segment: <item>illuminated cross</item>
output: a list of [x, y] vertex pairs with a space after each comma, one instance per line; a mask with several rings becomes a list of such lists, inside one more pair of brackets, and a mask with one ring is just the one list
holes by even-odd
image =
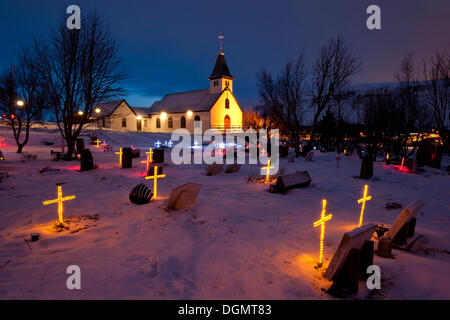
[[58, 215], [60, 223], [63, 223], [63, 201], [67, 201], [70, 200], [75, 199], [75, 196], [72, 196], [62, 197], [62, 186], [58, 186], [57, 189], [58, 198], [53, 200], [48, 200], [43, 202], [43, 205], [47, 205], [51, 204], [58, 203]]
[[269, 159], [268, 162], [267, 166], [262, 168], [262, 169], [266, 169], [267, 170], [266, 177], [265, 181], [268, 182], [269, 180], [269, 175], [270, 169], [274, 168], [275, 167], [270, 165], [271, 163], [271, 162]]
[[119, 159], [119, 163], [121, 166], [122, 162], [122, 154], [123, 156], [122, 148], [120, 148], [120, 152], [116, 152], [114, 153], [120, 155]]
[[168, 143], [169, 144], [167, 144], [169, 148], [171, 148], [173, 144], [173, 143], [170, 139]]
[[362, 205], [360, 217], [358, 228], [359, 227], [361, 226], [363, 221], [363, 217], [365, 206], [366, 201], [371, 200], [372, 197], [371, 196], [367, 197], [368, 187], [368, 185], [365, 185], [364, 188], [363, 194], [363, 198], [359, 199], [358, 200], [358, 204], [361, 203], [362, 203]]
[[154, 197], [156, 200], [157, 196], [157, 179], [160, 178], [166, 177], [166, 175], [164, 174], [158, 175], [157, 172], [157, 166], [155, 166], [154, 169], [154, 174], [153, 176], [149, 176], [145, 177], [146, 181], [148, 179], [154, 179]]
[[322, 201], [322, 206], [321, 219], [317, 221], [314, 222], [314, 227], [321, 226], [320, 242], [320, 246], [319, 259], [318, 267], [322, 267], [323, 251], [323, 247], [325, 232], [325, 222], [331, 220], [332, 218], [332, 214], [330, 214], [326, 215], [326, 206], [327, 202], [325, 198]]
[[198, 145], [200, 144], [196, 141], [194, 141], [193, 145], [196, 147], [200, 146]]
[[158, 148], [161, 146], [161, 142], [158, 140], [156, 140], [158, 141], [153, 144]]
[[401, 165], [400, 170], [401, 172], [403, 169], [404, 161], [404, 157], [402, 157]]
[[3, 147], [3, 141], [5, 141], [5, 139], [4, 138], [0, 138], [0, 147]]
[[146, 152], [146, 155], [147, 153], [150, 157], [150, 161], [153, 162], [152, 156], [153, 154], [152, 148], [149, 148], [149, 152]]
[[97, 140], [93, 141], [96, 143], [96, 147], [99, 148], [99, 145], [102, 141], [97, 138]]
[[106, 141], [103, 141], [101, 145], [103, 148], [107, 148], [105, 147], [109, 144], [106, 143]]
[[148, 154], [148, 152], [147, 152], [148, 156], [147, 154], [147, 159], [146, 161], [141, 161], [141, 163], [145, 163], [146, 165], [146, 173], [148, 173], [149, 165], [153, 162], [152, 159], [151, 154]]

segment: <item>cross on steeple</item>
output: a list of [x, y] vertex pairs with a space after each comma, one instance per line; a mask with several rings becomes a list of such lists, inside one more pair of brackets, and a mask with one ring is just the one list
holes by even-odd
[[218, 37], [219, 41], [219, 44], [220, 48], [219, 53], [223, 53], [222, 43], [224, 38], [223, 34], [221, 32]]

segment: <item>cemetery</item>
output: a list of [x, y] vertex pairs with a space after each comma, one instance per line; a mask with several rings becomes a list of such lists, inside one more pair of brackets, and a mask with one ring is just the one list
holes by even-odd
[[[450, 180], [446, 170], [425, 166], [423, 172], [408, 172], [398, 169], [401, 164], [361, 159], [356, 155], [342, 157], [337, 169], [335, 153], [310, 150], [302, 157], [294, 157], [292, 148], [280, 158], [280, 170], [273, 174], [271, 161], [260, 164], [208, 164], [176, 165], [171, 162], [171, 149], [178, 142], [170, 141], [170, 134], [100, 131], [83, 133], [77, 142], [77, 159], [54, 161], [53, 154], [62, 148], [58, 132], [47, 130], [34, 131], [27, 146], [28, 158], [16, 153], [10, 131], [0, 127], [3, 159], [0, 163], [1, 220], [0, 231], [0, 291], [3, 298], [70, 298], [71, 292], [58, 289], [67, 276], [61, 270], [74, 263], [83, 270], [83, 290], [76, 295], [81, 298], [142, 299], [356, 299], [448, 299], [450, 231], [450, 214], [448, 206]], [[381, 269], [381, 288], [370, 290], [365, 283], [371, 274], [366, 271], [374, 265]], [[441, 167], [447, 167], [450, 159], [443, 155]]]

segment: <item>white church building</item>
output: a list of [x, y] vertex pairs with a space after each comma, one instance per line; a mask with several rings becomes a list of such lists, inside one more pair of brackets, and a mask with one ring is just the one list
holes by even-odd
[[233, 84], [234, 78], [231, 74], [226, 62], [224, 53], [220, 50], [213, 70], [209, 78], [209, 88], [185, 92], [168, 94], [148, 108], [136, 107], [131, 106], [124, 100], [111, 101], [98, 105], [99, 113], [93, 116], [98, 127], [108, 128], [119, 131], [138, 131], [171, 133], [174, 129], [185, 128], [193, 134], [194, 126], [194, 121], [202, 121], [202, 131], [209, 129], [226, 130], [242, 130], [243, 119], [242, 110], [233, 93]]

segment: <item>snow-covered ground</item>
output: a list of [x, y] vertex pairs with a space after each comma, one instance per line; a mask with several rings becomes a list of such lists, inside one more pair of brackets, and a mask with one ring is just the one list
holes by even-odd
[[[170, 165], [170, 151], [166, 152], [165, 178], [158, 180], [158, 200], [142, 206], [131, 204], [127, 196], [133, 187], [142, 182], [152, 188], [152, 182], [144, 180], [142, 159], [133, 159], [133, 169], [118, 169], [118, 156], [111, 152], [102, 152], [90, 146], [99, 169], [87, 172], [78, 172], [79, 162], [51, 161], [50, 150], [58, 148], [41, 144], [44, 139], [60, 144], [59, 132], [32, 131], [31, 140], [23, 151], [38, 155], [36, 160], [21, 161], [23, 156], [15, 153], [15, 145], [9, 130], [0, 127], [0, 137], [5, 139], [6, 147], [0, 147], [7, 160], [0, 162], [0, 171], [8, 170], [9, 174], [0, 184], [0, 299], [318, 299], [333, 299], [323, 291], [331, 284], [314, 268], [319, 250], [319, 228], [314, 228], [313, 223], [320, 215], [322, 197], [328, 200], [328, 210], [334, 217], [326, 226], [324, 265], [328, 264], [344, 233], [354, 228], [358, 222], [360, 207], [357, 202], [366, 182], [373, 199], [366, 205], [365, 222], [392, 224], [401, 209], [387, 211], [385, 204], [392, 201], [406, 205], [416, 199], [427, 201], [418, 218], [416, 232], [423, 235], [410, 252], [394, 250], [395, 259], [385, 259], [374, 255], [374, 263], [382, 268], [382, 287], [370, 297], [374, 299], [450, 299], [450, 177], [445, 170], [430, 169], [420, 175], [400, 172], [382, 163], [375, 163], [375, 176], [368, 181], [359, 179], [360, 160], [356, 158], [342, 158], [340, 168], [336, 168], [335, 154], [316, 154], [312, 163], [299, 158], [293, 163], [281, 160], [286, 173], [307, 169], [313, 181], [309, 187], [290, 191], [287, 195], [268, 193], [268, 184], [248, 183], [247, 176], [259, 172], [259, 165], [243, 165], [239, 173], [205, 176], [206, 165]], [[63, 183], [63, 195], [76, 195], [76, 199], [64, 202], [64, 217], [99, 214], [99, 220], [83, 220], [89, 228], [74, 233], [53, 231], [52, 225], [57, 217], [57, 205], [42, 206], [42, 201], [56, 198], [56, 183]], [[171, 189], [187, 182], [201, 183], [202, 187], [196, 204], [186, 211], [168, 211], [163, 209]], [[157, 138], [166, 140], [168, 136], [144, 133], [122, 133], [103, 131], [98, 136], [115, 148], [132, 144], [139, 148], [149, 148]], [[66, 267], [77, 264], [81, 269], [82, 290], [68, 290], [66, 286]], [[23, 240], [36, 232], [41, 233], [41, 240], [28, 244]], [[39, 173], [39, 168], [48, 166], [61, 171]], [[362, 290], [358, 297], [368, 297]]]

